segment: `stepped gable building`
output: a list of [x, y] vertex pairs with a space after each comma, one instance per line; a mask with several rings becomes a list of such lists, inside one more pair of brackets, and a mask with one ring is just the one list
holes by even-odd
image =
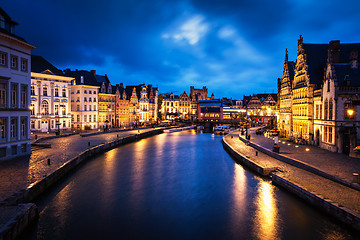
[[360, 133], [359, 129], [360, 115], [360, 74], [359, 61], [360, 43], [353, 43], [349, 44], [338, 41], [330, 41], [327, 53], [327, 61], [324, 68], [322, 87], [317, 95], [320, 95], [315, 103], [314, 124], [315, 144], [319, 144], [322, 148], [356, 157], [360, 155], [353, 149], [360, 144]]
[[129, 101], [129, 117], [130, 125], [135, 126], [137, 125], [139, 118], [138, 120], [139, 103], [140, 89], [138, 92], [137, 89], [138, 86], [126, 86], [125, 90]]
[[70, 91], [74, 78], [65, 76], [62, 71], [55, 67], [41, 56], [31, 55], [31, 104], [30, 108], [31, 112], [31, 123], [30, 125], [31, 131], [35, 131], [46, 132], [58, 130], [71, 130], [71, 114]]
[[172, 93], [170, 94], [165, 94], [163, 95], [162, 110], [163, 115], [164, 113], [164, 118], [167, 120], [173, 120], [178, 117], [180, 112], [179, 113], [180, 101], [179, 96]]
[[116, 126], [121, 127], [125, 127], [130, 126], [130, 119], [129, 115], [130, 113], [129, 106], [130, 102], [126, 93], [123, 83], [118, 84], [116, 86], [116, 93], [115, 91], [116, 99], [116, 113], [115, 117], [116, 121]]
[[188, 120], [190, 118], [191, 110], [191, 100], [188, 94], [187, 94], [185, 90], [179, 97], [179, 109], [180, 117], [184, 120]]
[[15, 27], [19, 24], [12, 20], [8, 14], [4, 10], [0, 8], [0, 160], [5, 160], [31, 154], [30, 137], [30, 108], [31, 60], [31, 51], [36, 47], [30, 44], [20, 37], [15, 34]]
[[107, 75], [97, 75], [95, 70], [91, 70], [91, 72], [95, 77], [97, 83], [100, 87], [98, 95], [98, 115], [99, 113], [98, 119], [99, 127], [102, 128], [106, 129], [110, 127], [114, 127], [116, 124], [115, 125], [116, 106], [115, 108], [116, 102], [116, 88], [113, 87]]
[[149, 108], [149, 121], [152, 123], [154, 123], [158, 121], [158, 93], [159, 95], [158, 87], [153, 87], [152, 85], [148, 85], [148, 90]]
[[254, 122], [268, 123], [275, 120], [277, 111], [277, 94], [254, 94], [251, 98], [246, 105], [248, 118], [249, 116]]
[[278, 128], [280, 131], [281, 136], [286, 137], [290, 137], [292, 130], [292, 84], [294, 79], [295, 69], [295, 63], [288, 60], [288, 52], [286, 48], [285, 57], [282, 77], [278, 82], [278, 95], [279, 111]]
[[200, 114], [199, 103], [200, 100], [206, 100], [208, 99], [207, 95], [208, 91], [207, 87], [205, 86], [204, 85], [202, 89], [195, 89], [194, 86], [191, 86], [190, 89], [191, 107], [191, 112], [190, 116], [191, 120], [195, 120], [197, 119], [199, 114]]
[[315, 90], [321, 87], [324, 74], [324, 70], [327, 59], [328, 44], [311, 44], [303, 43], [303, 38], [301, 35], [298, 43], [297, 58], [295, 62], [295, 73], [292, 88], [292, 136], [296, 138], [301, 138], [308, 142], [312, 142], [314, 139], [313, 135], [314, 131], [313, 120], [314, 122], [314, 100], [313, 98]]
[[65, 76], [71, 77], [75, 79], [74, 83], [71, 87], [71, 124], [73, 129], [81, 130], [88, 129], [95, 129], [99, 128], [98, 119], [98, 95], [100, 87], [98, 83], [94, 73], [92, 72], [82, 70], [70, 71], [70, 68], [64, 71]]

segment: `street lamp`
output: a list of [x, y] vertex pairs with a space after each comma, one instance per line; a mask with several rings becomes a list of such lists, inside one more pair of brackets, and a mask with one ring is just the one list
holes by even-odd
[[348, 108], [347, 113], [351, 119], [352, 115], [353, 117], [354, 111], [353, 109], [352, 109], [349, 109]]

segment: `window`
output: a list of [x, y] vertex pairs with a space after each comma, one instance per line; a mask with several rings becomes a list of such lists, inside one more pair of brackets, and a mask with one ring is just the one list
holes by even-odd
[[24, 153], [25, 153], [27, 148], [27, 144], [25, 143], [26, 144], [21, 144], [21, 152]]
[[94, 97], [93, 102], [96, 102], [96, 98], [95, 99]]
[[89, 94], [92, 94], [92, 92], [93, 91], [89, 90]]
[[35, 95], [35, 85], [31, 85], [31, 95]]
[[32, 102], [30, 106], [31, 114], [31, 115], [35, 115], [35, 104], [33, 103]]
[[77, 105], [77, 111], [80, 111], [80, 105]]
[[26, 108], [28, 107], [27, 100], [28, 97], [27, 96], [28, 91], [27, 86], [28, 85], [21, 85], [21, 108]]
[[328, 118], [328, 101], [326, 98], [324, 106], [324, 119], [327, 120]]
[[84, 90], [84, 94], [87, 94], [87, 90]]
[[28, 60], [27, 59], [21, 58], [21, 71], [24, 72], [28, 72]]
[[45, 100], [43, 100], [41, 106], [41, 114], [44, 115], [48, 115], [49, 113], [49, 108], [48, 104], [49, 105], [47, 101]]
[[92, 115], [89, 115], [89, 122], [93, 121], [92, 120]]
[[77, 94], [80, 94], [80, 90], [77, 90]]
[[89, 98], [89, 102], [92, 102], [92, 100], [90, 96]]
[[66, 126], [66, 122], [67, 121], [63, 120], [63, 128], [67, 127]]
[[0, 118], [0, 140], [1, 142], [5, 142], [7, 137], [6, 128], [6, 126], [7, 118]]
[[0, 66], [5, 67], [7, 67], [7, 53], [3, 52], [0, 52]]
[[71, 121], [74, 122], [74, 114], [71, 114]]
[[66, 114], [66, 105], [60, 105], [60, 106], [62, 110], [62, 115], [65, 116]]
[[328, 80], [327, 83], [327, 92], [330, 92], [330, 80]]
[[59, 105], [56, 104], [55, 107], [55, 115], [59, 115]]
[[77, 101], [75, 102], [80, 102], [79, 96], [78, 98], [77, 96]]
[[329, 120], [332, 120], [333, 118], [333, 102], [331, 98], [329, 101]]
[[11, 69], [18, 70], [18, 57], [17, 56], [11, 55]]
[[7, 91], [6, 92], [7, 84], [5, 83], [0, 83], [0, 107], [4, 108], [8, 106], [6, 106], [7, 104], [6, 98], [7, 99], [6, 93]]
[[333, 131], [332, 127], [328, 127], [328, 142], [331, 143], [332, 141], [332, 129]]
[[87, 105], [84, 105], [84, 111], [87, 111]]
[[84, 102], [87, 102], [87, 98], [85, 96], [84, 98]]
[[90, 104], [89, 106], [89, 111], [93, 110], [92, 109], [92, 106]]
[[80, 122], [80, 115], [77, 115], [77, 122]]
[[87, 122], [87, 115], [84, 115], [84, 122]]
[[12, 139], [16, 139], [17, 137], [17, 118], [11, 118], [10, 133], [11, 140]]
[[21, 139], [26, 139], [27, 137], [27, 117], [21, 117]]
[[62, 97], [66, 97], [67, 96], [66, 93], [66, 88], [63, 88], [62, 91]]
[[43, 88], [43, 96], [48, 96], [48, 89], [45, 85]]
[[59, 97], [59, 89], [57, 88], [55, 88], [55, 97]]
[[94, 115], [94, 122], [96, 122], [96, 115]]
[[12, 108], [16, 108], [17, 106], [17, 84], [12, 83], [11, 86], [11, 106]]
[[94, 111], [96, 111], [96, 105], [94, 105]]

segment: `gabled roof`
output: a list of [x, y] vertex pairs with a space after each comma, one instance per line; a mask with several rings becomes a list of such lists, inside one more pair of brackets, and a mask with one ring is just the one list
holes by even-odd
[[350, 64], [333, 64], [334, 68], [335, 68], [335, 72], [337, 80], [338, 86], [360, 86], [360, 69], [358, 68], [351, 68]]
[[[63, 72], [62, 71], [58, 69], [45, 59], [43, 57], [35, 55], [31, 55], [31, 72], [39, 73], [43, 73], [48, 74], [52, 73], [55, 75], [64, 76]], [[50, 72], [46, 72], [48, 69]]]
[[320, 85], [322, 82], [324, 73], [324, 69], [327, 61], [328, 53], [328, 48], [329, 44], [310, 44], [304, 43], [303, 46], [306, 56], [306, 62], [308, 66], [308, 72], [310, 79], [310, 84], [315, 84]]

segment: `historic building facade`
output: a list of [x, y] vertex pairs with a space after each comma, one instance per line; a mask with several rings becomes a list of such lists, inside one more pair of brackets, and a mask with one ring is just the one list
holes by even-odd
[[122, 83], [119, 84], [121, 85], [116, 85], [116, 90], [115, 94], [116, 96], [116, 126], [121, 127], [128, 127], [130, 124], [130, 116], [129, 118], [130, 110], [130, 105], [129, 107], [130, 102], [127, 95], [124, 87]]
[[179, 100], [179, 96], [172, 93], [170, 94], [168, 94], [164, 95], [162, 106], [162, 113], [163, 113], [166, 120], [172, 120], [178, 117], [179, 115], [179, 105], [180, 107]]
[[184, 91], [179, 97], [179, 109], [180, 117], [184, 120], [188, 120], [190, 118], [191, 110], [191, 100], [188, 94]]
[[31, 76], [30, 72], [31, 60], [31, 51], [36, 47], [14, 34], [14, 28], [18, 24], [11, 19], [4, 10], [0, 8], [0, 58], [0, 160], [6, 160], [31, 153], [30, 138], [30, 90]]
[[292, 130], [292, 84], [294, 77], [294, 62], [288, 60], [288, 52], [286, 48], [284, 65], [283, 70], [283, 75], [279, 83], [280, 86], [278, 86], [279, 92], [278, 96], [279, 104], [279, 111], [278, 128], [280, 131], [281, 136], [288, 138], [291, 136]]
[[105, 129], [116, 126], [115, 120], [116, 110], [116, 95], [115, 91], [116, 91], [112, 86], [107, 76], [96, 75], [95, 70], [90, 71], [93, 73], [100, 87], [99, 92], [98, 99], [99, 97], [98, 105], [99, 123], [99, 127]]
[[43, 58], [40, 56], [33, 56], [31, 58], [31, 102], [30, 111], [31, 109], [31, 123], [30, 125], [31, 131], [48, 132], [58, 130], [71, 130], [71, 114], [70, 91], [74, 78], [64, 76], [64, 74]]

